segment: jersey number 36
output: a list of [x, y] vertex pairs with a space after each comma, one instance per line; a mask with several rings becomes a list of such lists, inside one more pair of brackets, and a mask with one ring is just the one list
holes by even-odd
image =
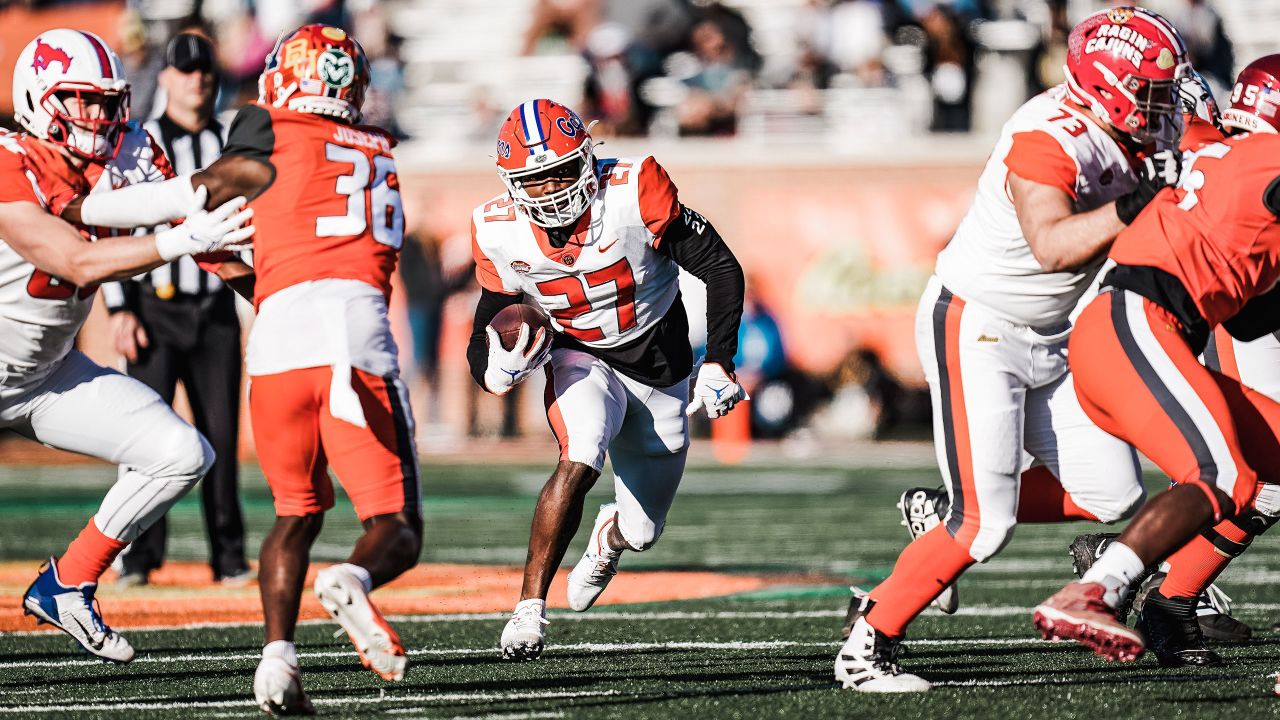
[[375, 155], [372, 160], [361, 150], [328, 142], [325, 147], [326, 160], [353, 166], [351, 173], [338, 176], [336, 183], [336, 192], [347, 197], [346, 213], [342, 215], [317, 217], [315, 233], [317, 237], [345, 237], [363, 234], [369, 227], [376, 242], [399, 249], [403, 241], [404, 217], [394, 160], [389, 156]]

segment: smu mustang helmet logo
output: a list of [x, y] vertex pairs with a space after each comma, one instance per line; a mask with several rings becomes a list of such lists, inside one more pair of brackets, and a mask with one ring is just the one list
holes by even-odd
[[37, 39], [32, 66], [37, 73], [49, 68], [52, 63], [61, 63], [63, 72], [68, 71], [72, 58], [62, 49], [55, 48], [41, 40]]

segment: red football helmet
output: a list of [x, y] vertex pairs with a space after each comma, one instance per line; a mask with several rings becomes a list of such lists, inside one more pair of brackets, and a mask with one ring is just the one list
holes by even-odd
[[1074, 100], [1141, 145], [1157, 142], [1166, 146], [1175, 146], [1181, 134], [1181, 119], [1177, 88], [1179, 79], [1189, 67], [1184, 43], [1172, 24], [1156, 13], [1138, 7], [1119, 7], [1092, 13], [1074, 28], [1069, 37], [1065, 69], [1067, 90]]
[[1257, 59], [1244, 68], [1238, 76], [1230, 98], [1230, 107], [1221, 113], [1221, 122], [1225, 127], [1252, 132], [1280, 132], [1280, 54], [1273, 54]]
[[[511, 112], [500, 129], [497, 141], [497, 170], [516, 205], [524, 211], [532, 222], [543, 227], [562, 227], [573, 223], [587, 210], [599, 187], [589, 129], [574, 111], [563, 105], [547, 99], [536, 99], [523, 103]], [[573, 173], [577, 179], [567, 188], [535, 198], [530, 196], [523, 186], [526, 180], [558, 170]]]
[[369, 62], [360, 44], [340, 28], [319, 24], [309, 24], [281, 36], [265, 60], [265, 68], [259, 80], [259, 101], [297, 111], [331, 116], [353, 123], [359, 122], [366, 89], [370, 81]]

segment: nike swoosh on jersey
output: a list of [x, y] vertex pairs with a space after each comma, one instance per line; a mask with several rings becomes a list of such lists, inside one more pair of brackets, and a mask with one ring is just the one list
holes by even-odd
[[616, 237], [614, 240], [606, 245], [598, 245], [598, 250], [602, 253], [607, 251], [614, 245], [619, 241]]

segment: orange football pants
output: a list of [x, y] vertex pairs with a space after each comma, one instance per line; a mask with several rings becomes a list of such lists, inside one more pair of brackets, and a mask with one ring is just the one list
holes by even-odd
[[324, 366], [251, 377], [249, 405], [259, 462], [271, 490], [277, 516], [303, 516], [322, 512], [334, 506], [334, 490], [327, 471], [331, 465], [362, 521], [374, 516], [399, 512], [420, 513], [420, 488], [412, 417], [404, 384], [394, 376], [383, 377], [352, 368], [352, 385], [359, 399], [368, 426], [362, 428], [332, 416], [328, 404], [332, 370]]
[[[1213, 505], [1216, 522], [1249, 505], [1261, 481], [1278, 482], [1275, 459], [1280, 456], [1280, 404], [1223, 374], [1202, 366], [1181, 332], [1181, 324], [1172, 314], [1138, 294], [1125, 290], [1108, 290], [1094, 299], [1077, 320], [1069, 345], [1069, 359], [1081, 405], [1090, 418], [1101, 428], [1133, 445], [1161, 468], [1175, 482], [1201, 486]], [[1214, 487], [1231, 497], [1232, 507], [1220, 507]]]

